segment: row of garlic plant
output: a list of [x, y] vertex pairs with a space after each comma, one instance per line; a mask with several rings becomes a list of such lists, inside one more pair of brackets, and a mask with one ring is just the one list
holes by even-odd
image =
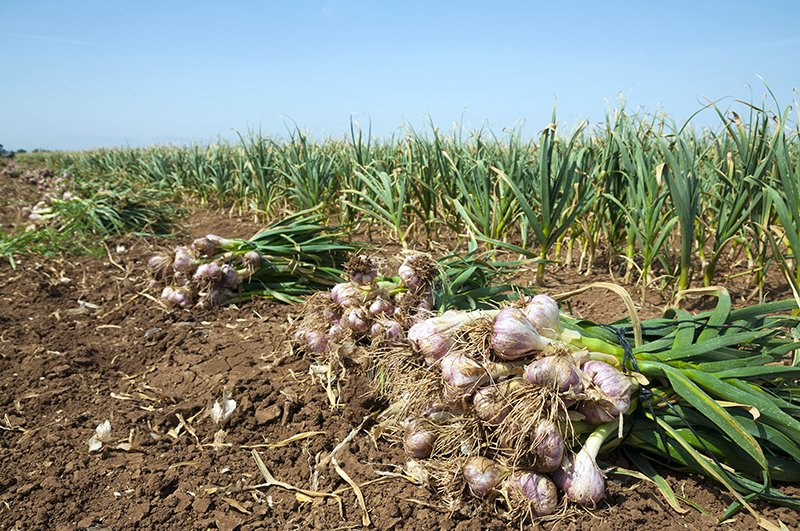
[[[487, 131], [443, 133], [433, 126], [426, 133], [409, 128], [401, 137], [378, 141], [354, 127], [347, 139], [316, 142], [298, 130], [282, 141], [251, 132], [237, 143], [52, 154], [52, 163], [82, 176], [120, 176], [210, 202], [221, 202], [271, 217], [320, 205], [338, 222], [363, 219], [386, 227], [397, 240], [433, 235], [443, 228], [495, 247], [542, 259], [537, 277], [541, 280], [550, 261], [563, 261], [587, 272], [602, 258], [644, 287], [658, 278], [673, 281], [680, 290], [695, 282], [714, 283], [720, 261], [745, 259], [756, 283], [763, 283], [766, 269], [774, 260], [784, 265], [800, 245], [800, 205], [790, 191], [800, 188], [797, 123], [791, 121], [788, 112], [778, 115], [747, 105], [748, 117], [712, 106], [722, 122], [718, 129], [700, 133], [673, 123], [668, 118], [628, 113], [623, 109], [609, 112], [601, 128], [580, 127], [569, 137], [562, 136], [552, 121], [535, 140], [525, 140], [517, 129], [499, 136]], [[793, 277], [800, 280], [800, 271], [792, 262]]]

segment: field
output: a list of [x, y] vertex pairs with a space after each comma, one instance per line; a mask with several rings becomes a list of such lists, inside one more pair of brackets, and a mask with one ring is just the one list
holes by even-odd
[[[208, 308], [169, 307], [160, 301], [147, 264], [153, 255], [210, 233], [245, 239], [291, 212], [318, 209], [328, 224], [350, 224], [342, 238], [381, 259], [385, 269], [396, 270], [403, 247], [429, 251], [434, 257], [481, 252], [482, 261], [515, 263], [512, 274], [496, 278], [560, 298], [594, 282], [613, 282], [631, 292], [639, 318], [657, 318], [682, 289], [724, 285], [735, 308], [794, 298], [800, 273], [793, 255], [800, 246], [798, 131], [789, 118], [746, 106], [737, 113], [719, 111], [723, 127], [713, 135], [681, 130], [660, 119], [612, 113], [598, 132], [579, 131], [564, 139], [551, 127], [529, 144], [511, 132], [504, 139], [483, 133], [466, 138], [414, 132], [394, 142], [376, 143], [354, 128], [348, 141], [313, 143], [299, 132], [283, 143], [252, 135], [237, 145], [38, 154], [8, 162], [0, 175], [0, 384], [4, 390], [0, 415], [0, 512], [3, 529], [208, 528], [231, 529], [348, 529], [370, 522], [378, 529], [505, 529], [509, 523], [495, 507], [475, 501], [452, 512], [408, 471], [402, 445], [372, 430], [374, 414], [387, 406], [360, 366], [345, 363], [335, 380], [319, 370], [319, 358], [290, 349], [289, 316], [299, 320], [300, 307], [264, 295]], [[724, 485], [653, 457], [657, 472], [676, 493], [684, 514], [674, 511], [656, 485], [621, 473], [636, 468], [625, 451], [613, 450], [600, 457], [608, 476], [607, 496], [595, 509], [575, 509], [558, 522], [540, 522], [544, 528], [615, 529], [759, 528], [759, 522], [745, 510], [718, 522], [736, 498]], [[599, 288], [564, 297], [560, 308], [575, 317], [608, 324], [630, 317], [622, 299]], [[797, 481], [776, 480], [790, 507], [751, 497], [752, 510], [768, 521], [798, 528]], [[238, 403], [231, 417], [219, 427], [209, 413], [225, 391]], [[90, 452], [88, 441], [105, 419], [112, 431], [101, 450]], [[695, 313], [715, 307], [711, 298], [687, 295], [681, 307]], [[777, 383], [787, 391], [788, 411], [797, 419], [797, 379]], [[256, 454], [276, 480], [267, 488]], [[334, 452], [337, 466], [315, 466]], [[351, 480], [364, 492], [362, 505], [353, 490]], [[787, 348], [784, 368], [797, 363]]]

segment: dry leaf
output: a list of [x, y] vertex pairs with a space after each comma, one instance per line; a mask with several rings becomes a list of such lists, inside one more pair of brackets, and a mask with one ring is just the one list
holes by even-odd
[[230, 505], [231, 507], [244, 514], [250, 515], [252, 513], [237, 501], [229, 497], [221, 496], [221, 499]]
[[295, 496], [298, 502], [303, 503], [309, 503], [311, 502], [315, 499], [311, 497], [304, 494], [300, 492], [295, 492]]

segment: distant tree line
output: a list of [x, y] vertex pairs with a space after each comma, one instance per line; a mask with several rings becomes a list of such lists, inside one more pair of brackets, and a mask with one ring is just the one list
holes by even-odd
[[[15, 154], [19, 154], [26, 153], [26, 150], [22, 149], [14, 150], [5, 150], [2, 144], [0, 144], [0, 157], [5, 157], [10, 158], [14, 157]], [[36, 151], [40, 151], [38, 150], [33, 150]]]

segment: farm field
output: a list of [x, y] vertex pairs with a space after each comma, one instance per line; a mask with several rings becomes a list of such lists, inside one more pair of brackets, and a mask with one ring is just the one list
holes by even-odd
[[[555, 297], [570, 316], [606, 325], [631, 317], [623, 299], [602, 289], [572, 293], [596, 282], [615, 283], [630, 292], [639, 319], [658, 318], [680, 290], [723, 285], [735, 309], [784, 300], [790, 316], [800, 272], [793, 254], [800, 248], [800, 177], [796, 131], [755, 109], [747, 122], [724, 117], [724, 130], [709, 136], [680, 133], [676, 140], [663, 124], [621, 114], [610, 117], [600, 136], [559, 137], [549, 128], [531, 145], [512, 135], [504, 140], [413, 135], [398, 143], [374, 144], [354, 130], [348, 141], [317, 144], [299, 134], [281, 145], [253, 135], [237, 145], [30, 155], [7, 164], [0, 174], [0, 381], [4, 393], [0, 406], [0, 513], [3, 529], [166, 529], [347, 529], [371, 525], [379, 529], [505, 529], [510, 524], [496, 504], [474, 499], [452, 510], [408, 468], [402, 443], [376, 429], [376, 414], [390, 405], [375, 390], [367, 370], [351, 359], [325, 372], [320, 357], [292, 339], [293, 323], [301, 321], [300, 307], [280, 301], [305, 297], [292, 286], [273, 285], [246, 300], [245, 281], [224, 298], [196, 307], [194, 300], [209, 301], [171, 277], [154, 279], [151, 257], [210, 234], [245, 239], [292, 212], [323, 211], [325, 223], [347, 225], [336, 237], [378, 259], [386, 271], [397, 271], [404, 247], [426, 251], [437, 258], [456, 253], [505, 264], [506, 273], [484, 283], [510, 282]], [[637, 468], [625, 451], [614, 449], [598, 458], [607, 472], [607, 492], [593, 510], [573, 506], [561, 519], [536, 521], [545, 529], [687, 529], [703, 528], [755, 529], [777, 521], [791, 529], [800, 526], [797, 510], [754, 497], [747, 500], [763, 521], [742, 509], [720, 524], [719, 519], [737, 498], [717, 481], [665, 467], [668, 461], [651, 457], [656, 472], [674, 491], [683, 514], [671, 507], [657, 486], [619, 471]], [[790, 376], [764, 379], [787, 396], [785, 408], [797, 423], [797, 381], [790, 369], [797, 361], [788, 345], [769, 366], [782, 366]], [[789, 480], [798, 463], [782, 460], [775, 483], [791, 507], [800, 495], [798, 480]], [[716, 308], [714, 299], [687, 294], [680, 306], [692, 314]], [[159, 299], [162, 286], [185, 286], [192, 304]], [[216, 423], [211, 412], [231, 399], [237, 401], [230, 417]], [[92, 452], [89, 442], [105, 420], [111, 431]], [[267, 487], [259, 459], [275, 480]], [[782, 452], [763, 441], [769, 456]], [[303, 288], [322, 289], [305, 277]], [[787, 316], [786, 331], [798, 324]]]

